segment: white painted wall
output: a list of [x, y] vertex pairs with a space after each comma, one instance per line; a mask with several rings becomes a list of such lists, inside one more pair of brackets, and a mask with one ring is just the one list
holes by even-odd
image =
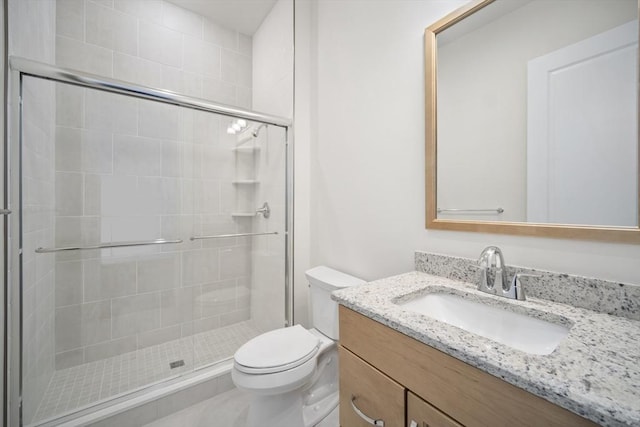
[[[316, 4], [296, 3], [309, 10], [310, 22], [302, 29], [302, 19], [297, 19], [298, 39], [302, 31], [310, 38], [311, 54], [306, 63], [309, 67], [309, 87], [297, 88], [304, 76], [296, 76], [296, 103], [309, 102], [309, 144], [310, 149], [307, 159], [299, 159], [297, 173], [304, 184], [307, 172], [300, 170], [306, 160], [310, 163], [310, 265], [325, 264], [369, 280], [413, 270], [413, 253], [418, 250], [476, 258], [485, 246], [492, 244], [502, 247], [508, 264], [526, 266], [640, 284], [640, 245], [609, 244], [574, 240], [545, 239], [483, 234], [424, 230], [424, 28], [465, 2], [452, 0], [432, 1], [340, 1], [318, 0]], [[296, 119], [296, 132], [302, 132], [303, 122]], [[297, 56], [305, 51], [297, 45]], [[303, 69], [304, 64], [297, 64], [297, 70]]]

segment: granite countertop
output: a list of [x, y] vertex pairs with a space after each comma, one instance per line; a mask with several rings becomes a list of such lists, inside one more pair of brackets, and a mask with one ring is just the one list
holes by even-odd
[[[412, 272], [334, 292], [332, 298], [347, 307], [482, 370], [595, 422], [607, 426], [640, 426], [640, 321], [599, 313], [569, 305], [536, 298], [529, 298], [525, 301], [515, 301], [477, 291], [473, 284], [418, 272]], [[433, 291], [456, 294], [515, 311], [571, 327], [567, 336], [550, 355], [534, 355], [526, 353], [417, 313], [402, 309], [396, 304]]]

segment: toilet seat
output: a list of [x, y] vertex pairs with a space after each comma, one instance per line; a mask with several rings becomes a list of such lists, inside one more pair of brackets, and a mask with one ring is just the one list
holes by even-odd
[[281, 372], [295, 368], [313, 359], [319, 351], [321, 340], [298, 324], [292, 327], [279, 329], [265, 333], [247, 342], [237, 350], [234, 356], [234, 366], [238, 371], [248, 374], [269, 374]]

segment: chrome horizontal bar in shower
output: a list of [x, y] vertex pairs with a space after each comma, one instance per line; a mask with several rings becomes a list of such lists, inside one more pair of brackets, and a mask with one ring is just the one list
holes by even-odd
[[225, 234], [205, 236], [194, 236], [189, 239], [193, 241], [196, 240], [214, 239], [221, 238], [246, 237], [266, 235], [277, 235], [279, 232], [262, 232], [258, 233], [247, 233]]
[[455, 213], [463, 213], [467, 212], [476, 213], [495, 213], [493, 212], [500, 214], [504, 212], [504, 209], [499, 207], [500, 208], [488, 209], [460, 209], [442, 208], [438, 208], [437, 211], [439, 213], [448, 213], [446, 212]]
[[24, 75], [56, 81], [129, 96], [210, 112], [227, 116], [231, 116], [261, 123], [287, 127], [291, 126], [291, 120], [281, 117], [268, 115], [228, 105], [215, 103], [203, 99], [181, 95], [171, 91], [147, 87], [75, 70], [67, 69], [19, 57], [11, 56], [9, 62], [11, 69], [17, 71]]
[[44, 248], [40, 247], [35, 250], [36, 253], [48, 253], [68, 251], [101, 249], [110, 248], [127, 247], [172, 244], [183, 243], [182, 239], [169, 240], [163, 239], [155, 239], [157, 240], [143, 241], [129, 241], [119, 242], [103, 243], [95, 245], [78, 246], [54, 248]]

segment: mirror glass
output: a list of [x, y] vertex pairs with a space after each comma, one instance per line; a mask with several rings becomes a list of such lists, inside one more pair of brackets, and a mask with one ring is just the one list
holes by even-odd
[[638, 228], [638, 1], [634, 0], [497, 0], [437, 34], [437, 219], [553, 224], [590, 225], [627, 228]]

